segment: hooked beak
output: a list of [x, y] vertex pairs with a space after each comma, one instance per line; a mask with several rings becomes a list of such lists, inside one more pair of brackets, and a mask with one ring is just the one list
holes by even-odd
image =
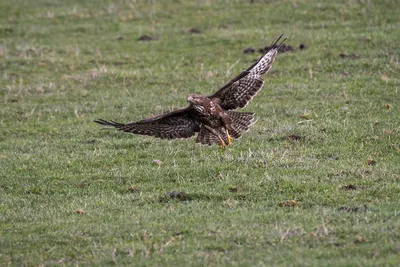
[[192, 103], [193, 102], [193, 98], [190, 94], [187, 99], [187, 101]]

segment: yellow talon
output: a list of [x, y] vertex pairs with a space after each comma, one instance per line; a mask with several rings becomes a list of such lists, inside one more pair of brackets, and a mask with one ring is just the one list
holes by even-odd
[[221, 142], [220, 147], [223, 149], [225, 149], [226, 145], [222, 138], [218, 135], [218, 139], [219, 138]]
[[227, 141], [227, 145], [230, 146], [232, 145], [232, 138], [229, 133], [227, 129], [226, 128]]

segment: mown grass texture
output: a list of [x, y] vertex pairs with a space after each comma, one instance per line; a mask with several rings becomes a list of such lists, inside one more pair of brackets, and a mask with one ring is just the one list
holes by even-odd
[[[400, 128], [399, 63], [400, 9], [397, 1], [49, 1], [22, 1], [1, 1], [0, 26], [0, 265], [198, 265], [239, 265], [243, 266], [298, 265], [328, 266], [399, 265]], [[260, 54], [243, 54], [246, 47], [262, 48], [283, 32], [296, 51], [279, 54], [262, 90], [244, 110], [256, 113], [258, 121], [249, 132], [227, 149], [199, 146], [193, 139], [170, 141], [103, 130], [92, 122], [95, 118], [112, 119], [123, 122], [134, 121], [187, 105], [185, 98], [188, 93], [210, 94], [253, 62]], [[137, 41], [143, 34], [152, 37], [152, 41]], [[200, 29], [200, 33], [189, 33], [192, 28]], [[303, 42], [307, 49], [297, 48]]]

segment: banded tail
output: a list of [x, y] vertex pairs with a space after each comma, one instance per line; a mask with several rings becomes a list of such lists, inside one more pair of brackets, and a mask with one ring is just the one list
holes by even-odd
[[[241, 137], [243, 133], [248, 131], [251, 126], [254, 122], [254, 113], [247, 112], [227, 111], [227, 114], [231, 117], [232, 121], [231, 126], [228, 130], [232, 138], [237, 139]], [[196, 143], [200, 143], [206, 145], [220, 144], [220, 138], [226, 143], [228, 142], [228, 138], [226, 134], [226, 129], [222, 126], [218, 128], [214, 128], [214, 133], [209, 130], [203, 125], [201, 128], [199, 133], [196, 139]], [[220, 137], [218, 137], [215, 133], [217, 133]]]

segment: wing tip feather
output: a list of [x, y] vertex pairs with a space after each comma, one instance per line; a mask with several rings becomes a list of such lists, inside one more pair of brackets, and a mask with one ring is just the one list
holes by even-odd
[[273, 49], [279, 50], [279, 49], [288, 38], [286, 36], [278, 45], [278, 43], [280, 40], [284, 35], [283, 32], [277, 39], [273, 41], [270, 47]]
[[124, 124], [116, 122], [111, 120], [112, 121], [108, 121], [101, 119], [97, 119], [92, 122], [94, 122], [104, 126], [108, 126], [117, 127], [115, 128], [123, 126]]

